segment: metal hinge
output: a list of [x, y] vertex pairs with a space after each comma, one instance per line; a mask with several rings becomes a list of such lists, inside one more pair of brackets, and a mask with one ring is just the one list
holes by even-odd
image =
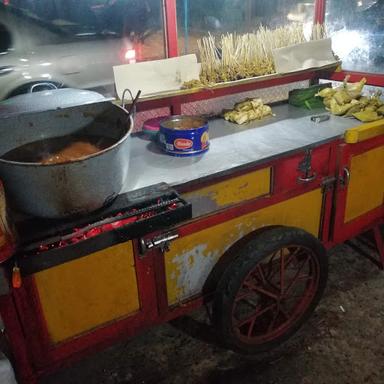
[[156, 248], [160, 248], [163, 252], [168, 252], [169, 250], [170, 242], [178, 238], [179, 234], [175, 231], [171, 231], [152, 238], [147, 239], [143, 238], [140, 239], [140, 251], [141, 255], [145, 255], [145, 253], [149, 250]]

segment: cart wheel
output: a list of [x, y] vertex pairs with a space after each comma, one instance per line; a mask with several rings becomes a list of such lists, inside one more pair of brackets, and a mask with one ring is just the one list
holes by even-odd
[[276, 347], [293, 335], [310, 316], [322, 296], [327, 280], [327, 262], [326, 251], [320, 242], [312, 235], [300, 229], [285, 227], [275, 227], [256, 236], [241, 249], [238, 256], [226, 270], [218, 284], [213, 304], [213, 320], [218, 329], [222, 333], [224, 342], [231, 348], [240, 352], [251, 353], [264, 352]]

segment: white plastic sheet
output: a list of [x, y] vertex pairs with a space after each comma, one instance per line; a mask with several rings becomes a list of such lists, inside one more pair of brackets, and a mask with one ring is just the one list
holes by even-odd
[[184, 82], [195, 79], [199, 79], [200, 68], [201, 66], [197, 61], [196, 55], [192, 54], [168, 59], [144, 62], [133, 64], [129, 64], [113, 67], [116, 89], [119, 98], [121, 99], [125, 88], [129, 88], [134, 96], [138, 90], [142, 91], [141, 95], [146, 96], [180, 89]]
[[331, 39], [322, 39], [307, 42], [282, 48], [276, 49], [273, 52], [274, 61], [277, 73], [286, 73], [315, 68], [319, 68], [338, 63], [332, 51]]

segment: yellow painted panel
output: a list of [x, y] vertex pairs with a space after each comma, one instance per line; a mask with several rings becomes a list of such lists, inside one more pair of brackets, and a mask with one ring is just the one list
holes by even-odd
[[132, 242], [120, 244], [61, 265], [35, 274], [35, 279], [40, 298], [43, 311], [52, 341], [56, 343], [84, 332], [105, 323], [128, 315], [139, 310], [139, 302], [136, 275], [134, 262]]
[[183, 194], [183, 197], [187, 200], [195, 196], [202, 198], [206, 197], [215, 202], [218, 208], [241, 202], [265, 195], [270, 194], [271, 174], [271, 167], [252, 172], [220, 182], [215, 184], [189, 193]]
[[350, 182], [348, 188], [345, 218], [346, 223], [384, 204], [384, 146], [382, 146], [352, 157], [350, 170], [351, 176]]
[[170, 251], [165, 254], [166, 278], [169, 304], [174, 304], [200, 293], [209, 274], [218, 260], [230, 246], [243, 237], [261, 227], [275, 225], [282, 225], [299, 227], [317, 236], [319, 231], [322, 199], [322, 190], [319, 189], [231, 220], [179, 239], [171, 243]]
[[366, 123], [354, 128], [350, 129], [345, 132], [345, 142], [352, 144], [364, 141], [377, 136], [384, 134], [384, 119], [383, 119], [369, 123]]

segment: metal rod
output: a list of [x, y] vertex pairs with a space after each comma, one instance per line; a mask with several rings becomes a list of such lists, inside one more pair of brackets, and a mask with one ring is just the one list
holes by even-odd
[[189, 36], [189, 0], [184, 0], [184, 53], [187, 54], [189, 49], [188, 50]]
[[348, 240], [344, 243], [347, 245], [358, 253], [363, 256], [374, 264], [380, 269], [381, 269], [382, 271], [383, 267], [382, 263], [378, 260], [376, 259], [367, 252], [360, 247], [354, 244], [352, 241]]
[[377, 248], [380, 258], [382, 269], [384, 269], [384, 243], [383, 236], [381, 231], [381, 227], [378, 225], [376, 225], [373, 229], [374, 236]]
[[367, 85], [370, 85], [383, 87], [384, 85], [384, 74], [380, 73], [359, 72], [353, 71], [342, 71], [340, 72], [334, 72], [330, 74], [327, 78], [331, 80], [339, 81], [343, 81], [346, 76], [350, 74], [350, 81], [353, 82], [359, 81], [362, 77], [366, 77], [367, 79]]

